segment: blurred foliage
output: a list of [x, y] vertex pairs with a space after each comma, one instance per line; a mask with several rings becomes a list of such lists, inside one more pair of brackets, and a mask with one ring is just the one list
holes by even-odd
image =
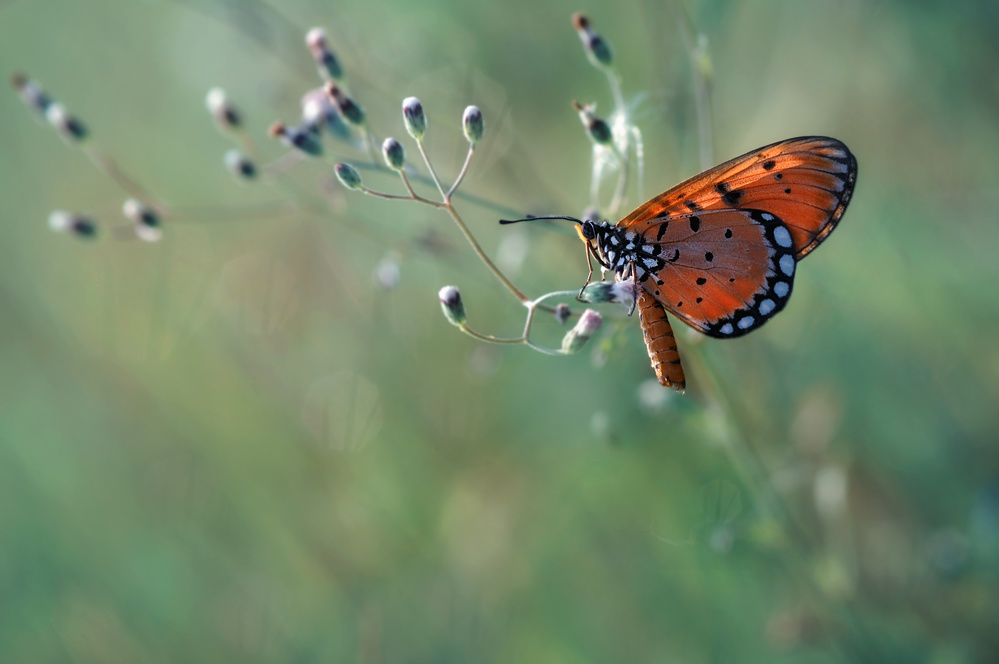
[[[271, 160], [283, 149], [264, 134], [271, 121], [297, 118], [299, 95], [319, 82], [302, 40], [307, 27], [324, 25], [376, 132], [403, 137], [400, 99], [418, 94], [430, 117], [429, 148], [446, 180], [462, 165], [461, 110], [471, 102], [483, 108], [487, 133], [464, 189], [519, 211], [580, 214], [587, 201], [590, 148], [569, 101], [610, 102], [603, 77], [587, 63], [568, 17], [584, 9], [612, 46], [646, 143], [646, 196], [696, 172], [698, 146], [688, 58], [673, 3], [457, 2], [180, 1], [56, 0], [0, 4], [0, 64], [32, 75], [87, 123], [97, 143], [150, 191], [200, 221], [167, 220], [158, 245], [105, 236], [92, 244], [51, 233], [44, 221], [55, 208], [87, 212], [107, 225], [119, 224], [123, 192], [26, 112], [14, 94], [0, 94], [0, 193], [4, 250], [0, 276], [0, 662], [663, 662], [984, 662], [999, 659], [999, 348], [999, 224], [999, 46], [996, 2], [689, 2], [689, 17], [710, 42], [716, 159], [801, 133], [844, 139], [860, 160], [858, 190], [838, 232], [802, 266], [790, 307], [760, 332], [726, 343], [680, 334], [690, 390], [676, 397], [655, 385], [636, 322], [608, 309], [602, 338], [570, 359], [481, 345], [447, 325], [434, 298], [441, 285], [456, 283], [477, 329], [515, 336], [523, 323], [519, 305], [485, 272], [450, 221], [435, 211], [342, 191], [325, 161], [300, 164], [280, 185], [239, 185], [224, 169], [225, 141], [203, 108], [206, 90], [221, 85], [244, 111], [252, 138]], [[577, 287], [586, 275], [581, 248], [568, 227], [500, 228], [495, 211], [465, 204], [462, 213], [493, 257], [505, 248], [518, 284], [530, 294]], [[323, 202], [312, 211], [276, 215], [271, 204], [307, 195]], [[538, 335], [555, 347], [564, 330], [546, 318]]]

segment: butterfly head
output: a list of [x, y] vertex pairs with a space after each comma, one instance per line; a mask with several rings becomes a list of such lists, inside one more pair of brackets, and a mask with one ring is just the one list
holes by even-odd
[[576, 230], [579, 237], [587, 246], [589, 250], [596, 251], [600, 248], [598, 238], [599, 234], [598, 229], [599, 225], [597, 221], [585, 220], [576, 225]]

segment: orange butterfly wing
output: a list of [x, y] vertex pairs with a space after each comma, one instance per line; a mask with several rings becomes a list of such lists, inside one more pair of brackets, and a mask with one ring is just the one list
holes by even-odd
[[636, 241], [636, 274], [645, 291], [656, 298], [665, 309], [696, 329], [712, 337], [729, 338], [743, 335], [761, 326], [784, 307], [790, 297], [797, 262], [792, 234], [787, 226], [773, 214], [757, 210], [719, 209], [683, 214], [666, 219], [657, 218]]
[[631, 227], [642, 232], [662, 218], [706, 210], [734, 209], [764, 211], [778, 217], [791, 233], [797, 261], [814, 250], [831, 232], [842, 217], [853, 193], [857, 175], [857, 160], [842, 142], [828, 137], [800, 137], [786, 140], [758, 149], [719, 165], [691, 178], [643, 204], [618, 223], [618, 227]]

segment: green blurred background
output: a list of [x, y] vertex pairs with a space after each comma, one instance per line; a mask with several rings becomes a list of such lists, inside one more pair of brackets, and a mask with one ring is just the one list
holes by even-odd
[[[230, 146], [203, 109], [206, 90], [222, 85], [246, 114], [251, 138], [270, 160], [284, 152], [265, 132], [273, 120], [295, 121], [300, 94], [319, 83], [301, 37], [311, 25], [325, 26], [378, 136], [402, 135], [400, 99], [419, 95], [430, 117], [429, 149], [446, 180], [454, 176], [465, 150], [458, 120], [466, 103], [482, 107], [488, 133], [464, 189], [523, 212], [579, 214], [588, 202], [589, 148], [569, 101], [611, 103], [604, 78], [586, 60], [568, 18], [583, 9], [612, 45], [646, 145], [648, 195], [699, 170], [690, 62], [671, 3], [409, 2], [25, 0], [0, 4], [0, 63], [5, 74], [23, 69], [88, 123], [98, 146], [179, 213], [158, 245], [114, 239], [124, 193], [6, 92], [0, 101], [0, 662], [985, 662], [999, 659], [999, 224], [999, 41], [999, 6], [994, 2], [689, 2], [689, 17], [708, 38], [714, 73], [713, 118], [718, 161], [788, 136], [823, 133], [845, 140], [860, 161], [858, 190], [839, 230], [801, 267], [790, 307], [762, 331], [728, 343], [681, 335], [690, 389], [673, 397], [654, 382], [637, 323], [608, 308], [601, 338], [570, 359], [481, 344], [461, 334], [441, 317], [435, 293], [444, 284], [458, 284], [475, 328], [516, 336], [524, 313], [475, 258], [450, 220], [430, 209], [353, 195], [332, 182], [329, 162], [302, 163], [279, 185], [241, 186], [225, 171], [221, 156]], [[483, 244], [530, 294], [578, 287], [585, 276], [582, 249], [566, 227], [498, 227], [496, 212], [462, 203], [461, 210]], [[50, 232], [45, 219], [54, 208], [88, 212], [106, 224], [104, 236], [92, 244]], [[274, 201], [319, 200], [315, 209], [260, 216]], [[547, 317], [537, 324], [537, 341], [557, 346], [564, 330]], [[396, 191], [398, 182], [371, 176], [371, 184]]]

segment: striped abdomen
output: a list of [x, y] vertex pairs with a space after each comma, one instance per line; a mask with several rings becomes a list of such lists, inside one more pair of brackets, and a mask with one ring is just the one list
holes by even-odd
[[651, 294], [642, 289], [639, 294], [638, 305], [643, 333], [653, 369], [662, 385], [680, 390], [685, 388], [685, 378], [673, 332], [663, 307]]

